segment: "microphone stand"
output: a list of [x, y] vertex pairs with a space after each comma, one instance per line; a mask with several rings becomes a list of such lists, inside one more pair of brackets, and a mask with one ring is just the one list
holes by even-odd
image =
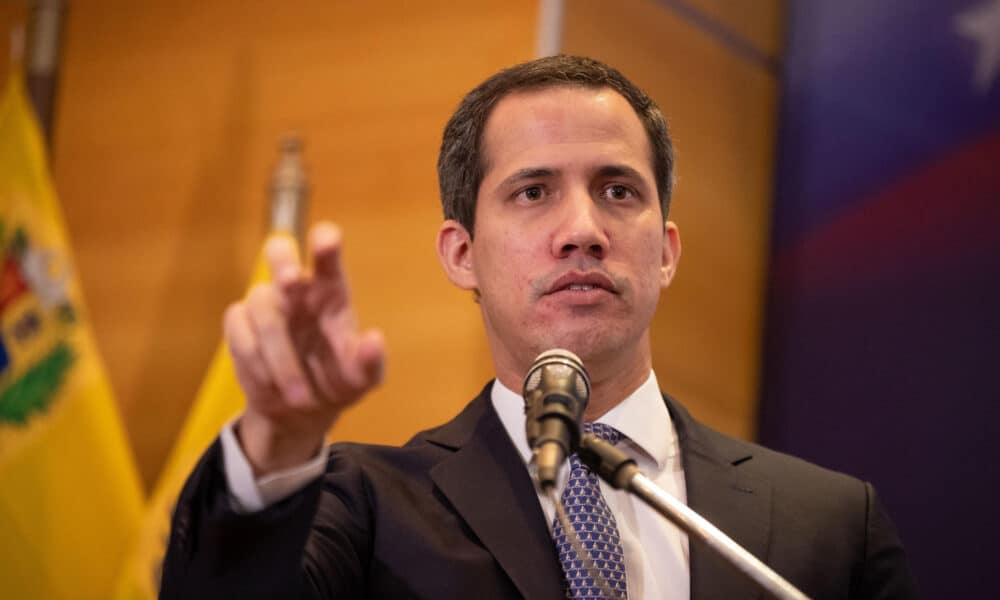
[[591, 434], [582, 436], [578, 453], [580, 460], [616, 489], [623, 489], [635, 495], [690, 536], [706, 544], [754, 582], [766, 593], [780, 600], [809, 600], [804, 594], [720, 530], [676, 498], [663, 490], [642, 473], [630, 457], [607, 442]]

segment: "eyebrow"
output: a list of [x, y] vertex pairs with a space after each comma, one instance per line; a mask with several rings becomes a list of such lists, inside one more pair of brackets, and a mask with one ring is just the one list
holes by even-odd
[[624, 177], [643, 181], [642, 175], [635, 169], [627, 165], [621, 164], [614, 164], [600, 167], [597, 171], [597, 175], [604, 177]]
[[532, 179], [551, 177], [556, 175], [560, 172], [556, 169], [541, 167], [536, 168], [526, 168], [518, 170], [503, 180], [497, 187], [500, 189], [514, 185], [521, 181]]

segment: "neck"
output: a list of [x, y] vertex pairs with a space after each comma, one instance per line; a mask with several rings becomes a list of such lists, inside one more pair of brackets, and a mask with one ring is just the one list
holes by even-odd
[[631, 357], [618, 356], [609, 361], [585, 361], [591, 381], [591, 396], [583, 419], [588, 422], [595, 421], [619, 404], [645, 382], [651, 372], [651, 360], [647, 345], [646, 351]]

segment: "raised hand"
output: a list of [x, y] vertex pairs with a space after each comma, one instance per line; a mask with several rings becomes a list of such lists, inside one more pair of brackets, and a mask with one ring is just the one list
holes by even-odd
[[272, 236], [266, 243], [265, 252], [273, 281], [255, 286], [245, 299], [230, 306], [224, 316], [224, 330], [241, 387], [247, 398], [247, 406], [236, 431], [245, 453], [258, 476], [305, 462], [319, 450], [325, 435], [343, 409], [358, 400], [381, 380], [384, 363], [384, 343], [379, 331], [360, 332], [350, 303], [346, 280], [341, 265], [341, 231], [329, 222], [315, 224], [309, 235], [311, 270], [301, 262], [295, 242], [288, 236]]

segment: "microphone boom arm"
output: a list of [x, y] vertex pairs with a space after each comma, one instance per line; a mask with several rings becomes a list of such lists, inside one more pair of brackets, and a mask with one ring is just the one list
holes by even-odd
[[635, 495], [688, 535], [707, 545], [755, 583], [766, 593], [781, 600], [809, 600], [804, 594], [707, 520], [658, 486], [641, 472], [633, 459], [607, 442], [591, 434], [582, 435], [578, 455], [580, 460], [607, 482], [617, 489], [623, 489]]

